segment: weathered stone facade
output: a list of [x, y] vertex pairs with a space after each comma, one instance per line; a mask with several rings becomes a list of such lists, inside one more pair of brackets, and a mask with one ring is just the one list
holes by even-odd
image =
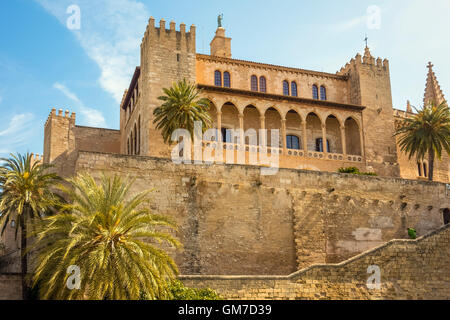
[[[299, 271], [288, 276], [269, 277], [265, 276], [182, 276], [181, 279], [186, 286], [213, 288], [226, 299], [239, 299], [262, 300], [268, 299], [283, 300], [313, 300], [322, 299], [345, 300], [374, 300], [385, 299], [446, 300], [450, 299], [450, 225], [420, 239], [414, 240], [394, 240], [375, 249], [338, 264], [326, 265], [318, 265]], [[369, 266], [378, 266], [380, 271], [380, 288], [367, 287], [368, 280], [372, 273]]]
[[174, 254], [183, 274], [258, 275], [285, 275], [314, 264], [337, 263], [391, 240], [408, 238], [407, 227], [417, 228], [418, 235], [423, 235], [444, 225], [443, 211], [450, 206], [450, 198], [444, 184], [388, 178], [368, 177], [289, 169], [281, 169], [276, 176], [261, 176], [259, 167], [239, 165], [178, 165], [167, 159], [85, 152], [79, 152], [75, 165], [75, 172], [87, 171], [97, 176], [104, 172], [135, 178], [131, 192], [137, 192], [146, 189], [154, 189], [152, 210], [173, 217], [179, 227], [178, 236], [184, 245], [184, 250]]

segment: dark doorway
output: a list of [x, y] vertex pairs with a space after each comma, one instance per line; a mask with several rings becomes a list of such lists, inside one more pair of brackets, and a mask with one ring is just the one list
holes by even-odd
[[443, 210], [444, 225], [450, 224], [450, 209], [447, 208]]

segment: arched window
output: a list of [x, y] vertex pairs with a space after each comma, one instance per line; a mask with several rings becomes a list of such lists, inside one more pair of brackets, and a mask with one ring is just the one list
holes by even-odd
[[[321, 138], [317, 138], [316, 141], [316, 152], [323, 152], [323, 139]], [[331, 153], [330, 143], [328, 139], [327, 140], [327, 152], [330, 153]]]
[[291, 95], [295, 97], [299, 96], [298, 95], [298, 91], [296, 82], [292, 82], [291, 85]]
[[231, 87], [231, 77], [229, 72], [224, 72], [223, 76], [224, 86], [224, 87], [229, 88]]
[[318, 87], [315, 85], [313, 85], [312, 90], [313, 95], [313, 99], [319, 99], [318, 92]]
[[421, 163], [417, 163], [418, 169], [418, 176], [421, 177], [422, 175], [422, 167]]
[[222, 76], [221, 72], [217, 70], [216, 72], [215, 70], [215, 86], [217, 86], [221, 87], [222, 85]]
[[267, 92], [266, 79], [264, 76], [261, 76], [260, 79], [260, 92], [266, 93]]
[[428, 167], [426, 163], [424, 161], [423, 166], [424, 177], [428, 177]]
[[444, 225], [450, 224], [450, 209], [447, 208], [443, 210], [443, 213]]
[[287, 139], [286, 143], [287, 149], [291, 149], [300, 150], [300, 142], [299, 137], [292, 135], [287, 135]]
[[127, 154], [130, 155], [130, 138], [128, 138], [127, 141]]
[[283, 81], [283, 95], [289, 96], [289, 85], [288, 81]]
[[251, 75], [251, 91], [258, 91], [258, 80], [257, 76], [253, 75], [252, 77]]
[[321, 100], [327, 100], [326, 92], [326, 88], [323, 86], [321, 86], [320, 89], [320, 96]]

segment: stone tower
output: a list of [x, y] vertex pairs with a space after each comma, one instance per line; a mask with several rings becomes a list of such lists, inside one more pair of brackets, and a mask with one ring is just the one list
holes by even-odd
[[170, 28], [166, 30], [165, 20], [160, 20], [159, 27], [155, 27], [155, 22], [154, 18], [150, 18], [141, 46], [141, 59], [140, 74], [138, 82], [141, 96], [133, 113], [138, 114], [142, 120], [142, 138], [141, 145], [142, 155], [156, 156], [168, 156], [168, 151], [167, 147], [163, 142], [160, 132], [156, 132], [155, 126], [153, 123], [153, 110], [162, 103], [158, 98], [163, 92], [163, 88], [171, 87], [174, 82], [185, 79], [191, 82], [195, 82], [196, 78], [196, 28], [193, 24], [187, 33], [186, 26], [183, 22], [177, 32], [175, 22], [170, 22]]
[[232, 57], [231, 52], [231, 38], [226, 37], [225, 34], [225, 30], [223, 27], [219, 27], [216, 31], [215, 37], [213, 39], [210, 44], [211, 54], [213, 56], [219, 57], [230, 58]]
[[72, 157], [75, 149], [75, 137], [74, 132], [76, 117], [75, 113], [69, 113], [69, 111], [65, 111], [64, 114], [62, 108], [57, 112], [53, 108], [45, 124], [44, 131], [44, 152], [43, 163], [51, 163], [54, 165], [64, 174], [72, 172], [73, 168], [68, 165], [68, 159]]
[[367, 166], [373, 168], [373, 170], [381, 175], [392, 176], [400, 176], [399, 168], [397, 163], [396, 142], [394, 136], [394, 124], [389, 65], [388, 59], [375, 59], [371, 54], [369, 49], [366, 45], [364, 56], [363, 57], [359, 54], [337, 73], [349, 76], [349, 91], [350, 103], [366, 106], [366, 108], [363, 113], [363, 124], [365, 135], [364, 146], [365, 144]]
[[434, 102], [438, 105], [446, 101], [443, 93], [438, 82], [435, 74], [433, 71], [433, 65], [430, 61], [427, 67], [428, 67], [429, 71], [428, 72], [425, 91], [424, 100], [424, 105], [427, 105], [433, 102]]

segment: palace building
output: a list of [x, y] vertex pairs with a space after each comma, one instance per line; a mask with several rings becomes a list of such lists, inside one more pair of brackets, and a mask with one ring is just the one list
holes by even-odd
[[[52, 110], [45, 124], [43, 157], [36, 156], [37, 160], [52, 164], [60, 176], [67, 177], [86, 171], [97, 177], [104, 173], [133, 178], [130, 194], [153, 189], [149, 206], [154, 212], [170, 217], [178, 226], [177, 235], [184, 249], [171, 251], [182, 275], [180, 279], [192, 287], [211, 287], [227, 298], [245, 299], [447, 299], [450, 294], [450, 245], [450, 210], [449, 159], [447, 155], [435, 164], [435, 182], [428, 182], [428, 161], [409, 160], [399, 149], [394, 132], [405, 118], [414, 116], [409, 102], [406, 111], [393, 109], [388, 59], [373, 58], [368, 46], [334, 74], [232, 59], [230, 39], [220, 24], [212, 41], [210, 55], [198, 54], [196, 50], [196, 28], [170, 22], [168, 30], [163, 19], [157, 27], [151, 17], [141, 45], [141, 61], [120, 104], [120, 130], [78, 126], [74, 113]], [[155, 128], [153, 112], [161, 103], [162, 90], [183, 79], [195, 83], [210, 103], [213, 127], [223, 133], [221, 139], [200, 140], [200, 149], [205, 150], [212, 145], [227, 151], [221, 164], [176, 164], [171, 158], [173, 147], [165, 144], [160, 131]], [[6, 251], [0, 262], [0, 297], [17, 297], [20, 288], [18, 244], [11, 226], [5, 237]], [[250, 155], [262, 156], [266, 152], [279, 157], [279, 169], [275, 175], [261, 175], [263, 165], [251, 165]], [[445, 102], [444, 97], [430, 63], [424, 101]], [[378, 266], [383, 274], [380, 290], [367, 290], [368, 266]], [[341, 167], [356, 167], [365, 172], [375, 172], [378, 177], [336, 173]], [[280, 131], [278, 141], [271, 141], [271, 133], [265, 136], [260, 129]], [[418, 240], [408, 240], [408, 228], [417, 229]], [[230, 129], [239, 131], [239, 139], [232, 139], [226, 134]], [[250, 131], [258, 133], [256, 140], [248, 137]], [[228, 154], [236, 157], [229, 162]]]
[[[75, 115], [65, 117], [53, 110], [45, 127], [44, 161], [65, 163], [71, 151], [78, 150], [121, 153], [119, 154], [169, 158], [171, 149], [164, 143], [160, 132], [155, 129], [153, 110], [162, 103], [157, 98], [162, 95], [162, 89], [170, 87], [174, 82], [185, 79], [197, 84], [211, 104], [210, 112], [214, 122], [213, 127], [222, 129], [224, 150], [245, 150], [247, 163], [249, 152], [258, 153], [260, 148], [267, 143], [269, 153], [279, 153], [279, 167], [335, 172], [342, 167], [357, 167], [362, 171], [373, 172], [381, 176], [414, 179], [426, 179], [428, 170], [426, 161], [419, 163], [414, 159], [410, 161], [398, 148], [394, 134], [396, 126], [405, 117], [413, 115], [409, 104], [406, 112], [393, 109], [388, 59], [375, 59], [367, 46], [363, 56], [358, 54], [335, 74], [232, 59], [231, 38], [226, 37], [225, 28], [219, 27], [211, 43], [211, 55], [196, 53], [196, 28], [192, 25], [188, 31], [183, 23], [177, 31], [173, 21], [167, 30], [163, 19], [156, 28], [155, 20], [151, 17], [141, 45], [141, 65], [137, 67], [129, 87], [125, 92], [120, 107], [120, 131], [85, 128], [75, 125]], [[227, 139], [224, 131], [228, 129], [256, 130], [267, 129], [266, 141], [251, 142], [244, 137], [238, 141]], [[435, 100], [441, 103], [444, 99], [430, 62], [424, 102]], [[437, 181], [449, 182], [449, 159], [445, 155], [442, 161], [436, 163], [435, 176]], [[274, 129], [279, 130], [279, 141], [272, 144], [270, 131]], [[66, 131], [71, 126], [72, 141]]]

